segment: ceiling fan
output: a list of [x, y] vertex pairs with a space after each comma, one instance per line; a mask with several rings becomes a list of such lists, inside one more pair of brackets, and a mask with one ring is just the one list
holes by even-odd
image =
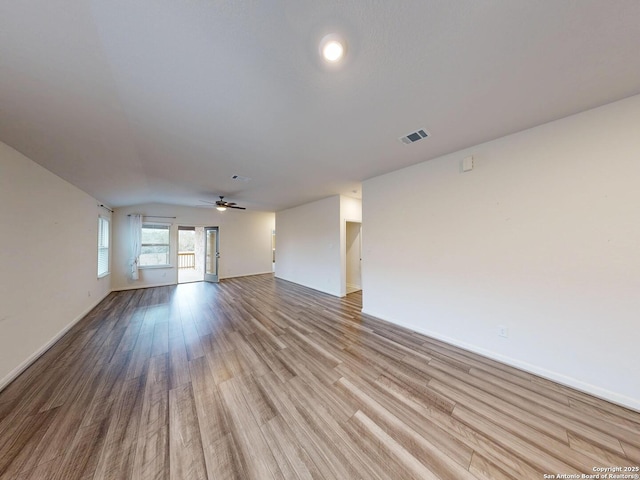
[[227, 208], [244, 210], [247, 208], [238, 206], [235, 202], [230, 202], [224, 201], [224, 196], [219, 196], [219, 200], [215, 202], [211, 202], [203, 200], [201, 200], [202, 202], [207, 203], [213, 205], [215, 205], [217, 210], [221, 211], [225, 211]]

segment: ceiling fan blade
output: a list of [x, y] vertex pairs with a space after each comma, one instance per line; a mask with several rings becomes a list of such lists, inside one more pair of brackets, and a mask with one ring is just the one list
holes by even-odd
[[220, 200], [213, 202], [205, 200], [199, 200], [202, 202], [216, 207], [220, 207], [237, 209], [246, 210], [246, 208], [244, 207], [239, 207], [236, 202], [228, 202], [223, 200], [224, 196], [219, 196]]

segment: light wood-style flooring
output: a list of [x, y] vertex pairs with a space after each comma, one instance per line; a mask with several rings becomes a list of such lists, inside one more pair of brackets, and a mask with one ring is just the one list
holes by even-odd
[[640, 414], [359, 313], [362, 299], [358, 293], [339, 299], [265, 275], [226, 280], [219, 285], [201, 283], [113, 293], [0, 394], [0, 478], [16, 480], [199, 479], [484, 479], [541, 479], [547, 474], [594, 473], [593, 467], [640, 466]]

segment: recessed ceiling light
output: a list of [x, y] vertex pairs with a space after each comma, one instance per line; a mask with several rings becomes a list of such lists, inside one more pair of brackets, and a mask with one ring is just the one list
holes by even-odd
[[336, 41], [331, 41], [326, 44], [322, 50], [323, 56], [327, 61], [334, 62], [338, 61], [343, 56], [344, 52], [344, 48], [340, 42]]
[[333, 63], [337, 63], [344, 57], [346, 50], [346, 42], [336, 34], [329, 34], [323, 38], [320, 44], [320, 52], [322, 57], [328, 62]]

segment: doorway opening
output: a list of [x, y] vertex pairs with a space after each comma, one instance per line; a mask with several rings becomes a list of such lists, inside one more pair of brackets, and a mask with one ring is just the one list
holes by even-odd
[[204, 256], [205, 260], [204, 277], [204, 281], [217, 283], [219, 280], [219, 260], [220, 256], [219, 249], [219, 228], [217, 227], [204, 227], [204, 239], [205, 237], [204, 246]]
[[198, 282], [204, 280], [204, 228], [192, 226], [178, 226], [178, 283]]
[[354, 222], [346, 221], [346, 293], [348, 294], [362, 290], [362, 274], [361, 270], [362, 260], [362, 247], [361, 230], [362, 224], [359, 222]]
[[275, 249], [276, 233], [275, 229], [273, 230], [272, 231], [272, 271], [275, 272]]

